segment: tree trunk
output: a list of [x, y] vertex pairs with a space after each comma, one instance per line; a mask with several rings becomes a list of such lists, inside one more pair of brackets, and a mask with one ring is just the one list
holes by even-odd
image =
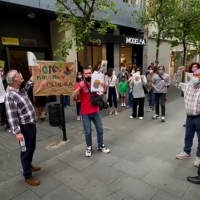
[[182, 62], [183, 66], [187, 67], [186, 66], [187, 62], [187, 45], [185, 39], [183, 39], [182, 43], [183, 41], [183, 64]]
[[84, 50], [84, 67], [88, 67], [88, 56], [87, 45], [85, 45]]
[[159, 61], [159, 54], [160, 40], [160, 34], [159, 32], [156, 40], [156, 57], [155, 61], [156, 67], [158, 67]]

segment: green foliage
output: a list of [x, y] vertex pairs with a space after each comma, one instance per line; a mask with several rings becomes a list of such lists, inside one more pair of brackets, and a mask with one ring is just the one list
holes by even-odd
[[142, 11], [138, 12], [134, 12], [133, 14], [134, 18], [136, 13], [138, 19], [137, 22], [138, 22], [143, 26], [147, 27], [148, 30], [148, 27], [151, 31], [151, 28], [156, 30], [149, 33], [149, 37], [153, 37], [155, 39], [156, 43], [156, 56], [155, 54], [156, 59], [156, 63], [158, 63], [159, 51], [159, 47], [161, 43], [162, 40], [167, 39], [169, 38], [168, 34], [170, 26], [172, 22], [172, 15], [174, 8], [174, 7], [176, 0], [150, 0], [146, 1], [145, 7]]
[[[117, 15], [116, 4], [111, 0], [56, 0], [56, 6], [58, 15], [57, 19], [60, 24], [60, 32], [64, 33], [71, 30], [71, 35], [70, 35], [60, 43], [59, 48], [55, 53], [55, 55], [60, 57], [64, 62], [69, 54], [69, 50], [75, 46], [78, 51], [84, 49], [88, 43], [99, 44], [102, 42], [97, 39], [93, 39], [90, 34], [94, 31], [101, 35], [105, 35], [108, 29], [115, 29], [117, 28], [115, 24], [113, 24], [108, 13], [109, 10]], [[96, 22], [97, 22], [101, 25], [96, 28]], [[102, 18], [101, 16], [105, 16]]]

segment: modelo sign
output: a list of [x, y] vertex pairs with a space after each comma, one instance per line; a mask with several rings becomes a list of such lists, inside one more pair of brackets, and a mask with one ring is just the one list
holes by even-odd
[[140, 39], [136, 38], [126, 37], [126, 44], [130, 44], [139, 45], [144, 45], [142, 46], [146, 45], [146, 43], [145, 39]]

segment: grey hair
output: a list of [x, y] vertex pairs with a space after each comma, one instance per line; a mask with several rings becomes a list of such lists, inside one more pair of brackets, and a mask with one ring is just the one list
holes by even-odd
[[16, 79], [15, 78], [16, 74], [17, 76], [18, 71], [16, 70], [12, 70], [8, 71], [8, 72], [6, 76], [6, 80], [8, 85], [12, 85]]

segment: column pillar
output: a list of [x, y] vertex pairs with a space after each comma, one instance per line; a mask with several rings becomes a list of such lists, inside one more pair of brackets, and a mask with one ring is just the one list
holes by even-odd
[[[117, 74], [119, 72], [120, 64], [120, 56], [121, 52], [120, 48], [120, 44], [114, 44], [114, 67]], [[119, 29], [115, 29], [114, 31], [114, 35], [120, 35], [120, 33]]]

